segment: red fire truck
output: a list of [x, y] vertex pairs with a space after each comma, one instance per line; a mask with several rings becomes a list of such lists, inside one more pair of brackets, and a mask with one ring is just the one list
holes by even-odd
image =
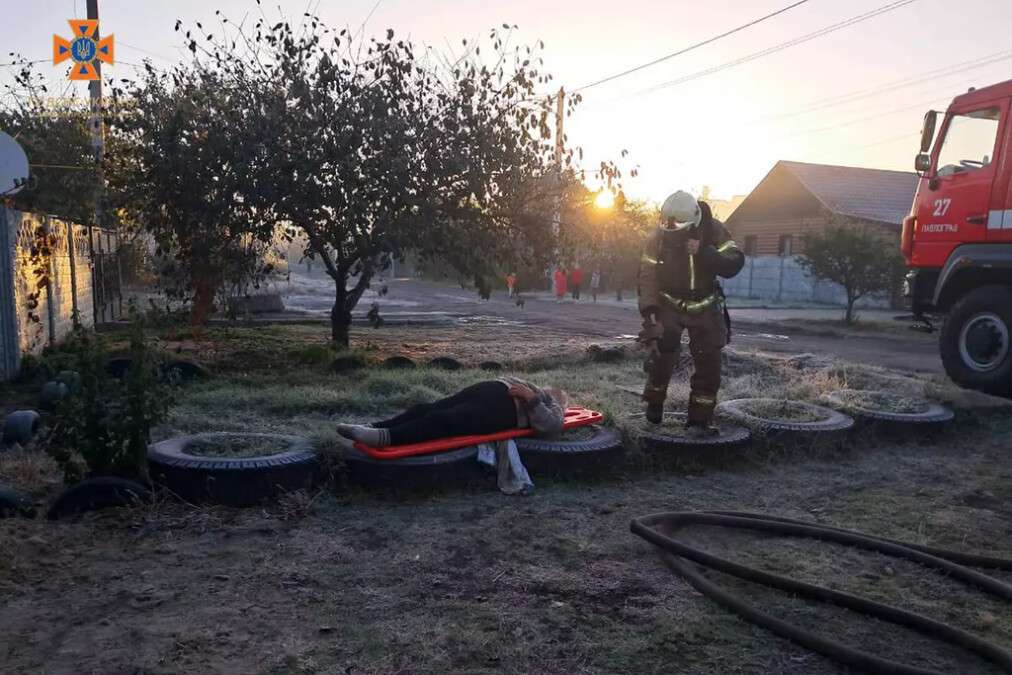
[[945, 316], [940, 338], [940, 353], [948, 376], [962, 386], [1004, 396], [1012, 396], [1012, 171], [1012, 80], [957, 96], [944, 114], [932, 110], [926, 114], [916, 166], [920, 178], [911, 213], [903, 224], [901, 247], [909, 269], [904, 290], [911, 302], [914, 315], [930, 326], [932, 316]]

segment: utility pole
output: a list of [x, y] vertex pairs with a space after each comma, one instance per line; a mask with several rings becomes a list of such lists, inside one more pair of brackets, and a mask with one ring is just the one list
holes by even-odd
[[[102, 168], [104, 156], [104, 125], [102, 113], [102, 63], [96, 58], [93, 62], [98, 78], [89, 82], [90, 102], [89, 128], [96, 166], [96, 186], [94, 219], [95, 223], [100, 229], [103, 219], [104, 177]], [[93, 296], [103, 301], [94, 303], [94, 319], [96, 325], [105, 319], [105, 303], [107, 299], [104, 286], [105, 278], [103, 267], [105, 260], [100, 261], [96, 258], [93, 237], [93, 227], [88, 227], [89, 250], [92, 263], [93, 286]], [[87, 19], [99, 21], [98, 0], [87, 0]], [[100, 37], [97, 29], [94, 37], [96, 44]]]
[[560, 177], [561, 177], [563, 154], [564, 150], [564, 114], [565, 110], [564, 106], [566, 93], [561, 86], [557, 96], [556, 119], [556, 132], [555, 161]]
[[[102, 62], [96, 58], [93, 63], [99, 78], [89, 82], [90, 102], [90, 112], [89, 127], [91, 135], [91, 142], [94, 152], [95, 160], [100, 173], [104, 154], [104, 126], [102, 114]], [[98, 0], [87, 0], [87, 19], [92, 20], [99, 20]], [[99, 201], [97, 208], [97, 216], [101, 216], [101, 205]], [[94, 38], [97, 43], [101, 35], [96, 31]]]
[[552, 271], [552, 289], [554, 295], [557, 291], [555, 280], [555, 273], [559, 268], [560, 256], [557, 244], [560, 234], [562, 201], [561, 192], [563, 185], [562, 165], [564, 150], [565, 89], [560, 87], [556, 102], [556, 114], [555, 153], [554, 158], [557, 175], [557, 187], [561, 193], [556, 197], [555, 210], [553, 218], [553, 237], [556, 243]]

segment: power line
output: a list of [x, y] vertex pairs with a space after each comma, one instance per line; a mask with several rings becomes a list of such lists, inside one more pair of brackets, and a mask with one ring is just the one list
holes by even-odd
[[41, 164], [30, 164], [29, 166], [33, 168], [58, 169], [88, 171], [94, 171], [94, 167], [90, 167], [71, 165], [63, 165]]
[[0, 63], [0, 67], [10, 67], [15, 66], [30, 65], [39, 63], [43, 63], [48, 61], [51, 59], [40, 59], [38, 60], [9, 62], [5, 63]]
[[937, 97], [910, 105], [881, 112], [871, 115], [828, 126], [800, 131], [777, 137], [773, 140], [779, 140], [811, 135], [822, 133], [835, 130], [846, 127], [914, 109], [921, 109], [925, 106], [940, 102], [946, 101], [950, 97]]
[[120, 64], [130, 66], [136, 69], [152, 70], [156, 72], [163, 73], [171, 72], [157, 67], [153, 66], [150, 61], [146, 61], [142, 64], [121, 60], [117, 60], [117, 64]]
[[366, 26], [382, 2], [382, 0], [376, 0], [376, 1], [371, 10], [365, 18], [362, 23], [360, 27], [353, 38], [355, 41], [364, 31]]
[[857, 146], [857, 149], [864, 149], [888, 144], [903, 140], [921, 136], [921, 131], [916, 132], [907, 132], [903, 134], [879, 140], [868, 144]]
[[157, 53], [121, 40], [117, 40], [118, 44], [126, 47], [172, 63], [177, 63], [177, 60], [175, 60]]
[[801, 0], [790, 5], [730, 30], [656, 59], [646, 63], [582, 86], [575, 89], [575, 93], [627, 76], [715, 42], [775, 17], [808, 2], [810, 0]]
[[1012, 51], [1003, 51], [893, 81], [874, 88], [860, 90], [811, 102], [803, 109], [757, 118], [745, 124], [752, 124], [791, 118], [868, 98], [904, 88], [988, 66], [1012, 58]]
[[[938, 93], [935, 97], [927, 100], [922, 103], [882, 112], [877, 112], [873, 115], [842, 123], [808, 130], [804, 130], [781, 136], [775, 137], [778, 139], [806, 135], [835, 129], [903, 111], [938, 102], [946, 101], [952, 99], [954, 87], [950, 86], [943, 87], [932, 90], [932, 93]], [[874, 107], [861, 109], [864, 110], [875, 110]], [[862, 112], [860, 110], [851, 112]], [[748, 126], [749, 122], [744, 125]]]
[[665, 88], [675, 86], [726, 70], [790, 48], [843, 29], [863, 22], [911, 4], [919, 0], [897, 0], [883, 6], [818, 30], [731, 61], [636, 92], [630, 96], [638, 96], [650, 93]]

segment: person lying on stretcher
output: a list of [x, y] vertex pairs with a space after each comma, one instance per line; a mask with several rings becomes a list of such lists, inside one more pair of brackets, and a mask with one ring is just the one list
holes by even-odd
[[474, 384], [451, 396], [432, 403], [417, 405], [392, 418], [369, 425], [340, 424], [336, 431], [345, 437], [374, 448], [415, 444], [456, 436], [492, 434], [519, 428], [531, 428], [539, 435], [554, 435], [562, 431], [568, 400], [566, 392], [554, 387], [540, 388], [513, 376]]

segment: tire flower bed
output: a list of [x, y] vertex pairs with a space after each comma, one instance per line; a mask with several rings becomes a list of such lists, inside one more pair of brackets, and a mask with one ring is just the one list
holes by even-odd
[[704, 459], [714, 450], [740, 448], [748, 445], [751, 439], [751, 432], [746, 428], [724, 419], [717, 419], [718, 434], [700, 436], [689, 432], [685, 427], [687, 417], [685, 413], [669, 412], [664, 415], [663, 423], [656, 425], [648, 422], [643, 413], [634, 414], [626, 418], [625, 428], [634, 439], [646, 450], [668, 453], [680, 453], [691, 459], [699, 459], [693, 451], [704, 451]]
[[747, 414], [755, 417], [779, 422], [798, 423], [812, 423], [822, 421], [829, 417], [825, 410], [799, 401], [795, 401], [779, 399], [751, 399], [741, 404], [740, 409]]
[[316, 478], [317, 458], [309, 440], [301, 437], [258, 433], [207, 433], [174, 438], [148, 446], [148, 458], [152, 479], [188, 501], [208, 501], [234, 506], [253, 506], [272, 500], [280, 493], [310, 488]]
[[893, 423], [898, 425], [911, 424], [939, 424], [951, 421], [954, 417], [953, 411], [935, 402], [910, 396], [879, 391], [849, 390], [838, 390], [825, 395], [824, 400], [833, 407], [868, 420]]
[[733, 399], [722, 403], [718, 406], [718, 412], [746, 425], [758, 429], [767, 434], [779, 434], [785, 432], [796, 434], [840, 432], [846, 431], [853, 427], [855, 420], [844, 413], [825, 407], [802, 401], [766, 398]]
[[239, 436], [230, 434], [215, 436], [201, 437], [187, 445], [183, 449], [183, 453], [197, 457], [236, 458], [265, 457], [277, 455], [289, 450], [291, 444], [289, 440], [275, 436]]

